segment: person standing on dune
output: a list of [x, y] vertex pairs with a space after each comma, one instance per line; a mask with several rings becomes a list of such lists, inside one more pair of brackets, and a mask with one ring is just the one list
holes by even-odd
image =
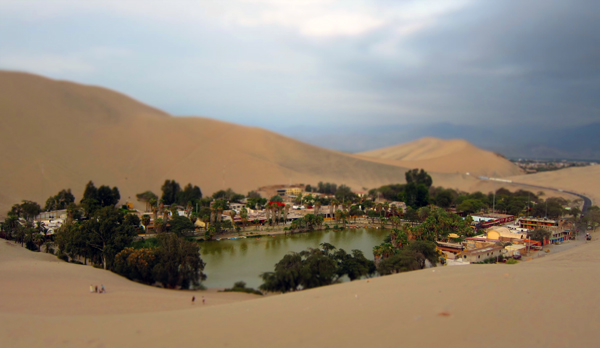
[[90, 288], [88, 289], [90, 289], [90, 293], [93, 293], [94, 292], [94, 288], [93, 285], [90, 284]]

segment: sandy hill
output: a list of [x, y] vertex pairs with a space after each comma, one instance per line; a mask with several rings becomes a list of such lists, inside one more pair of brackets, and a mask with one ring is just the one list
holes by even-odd
[[[33, 253], [4, 241], [0, 243], [0, 333], [2, 347], [162, 347], [204, 345], [211, 347], [372, 347], [406, 346], [411, 347], [496, 347], [519, 346], [544, 347], [595, 347], [600, 336], [596, 325], [600, 320], [600, 296], [597, 290], [597, 280], [600, 275], [600, 242], [594, 239], [591, 243], [580, 242], [569, 250], [513, 265], [479, 265], [456, 267], [441, 267], [391, 276], [363, 280], [278, 296], [250, 299], [253, 295], [164, 290], [136, 284], [109, 272], [90, 267], [63, 263], [50, 256]], [[107, 288], [107, 294], [89, 294], [89, 283], [103, 283]], [[190, 304], [191, 295], [207, 297], [208, 305]]]
[[500, 177], [523, 174], [521, 169], [503, 157], [491, 152], [483, 150], [464, 140], [445, 140], [434, 138], [423, 138], [415, 141], [390, 147], [358, 153], [359, 156], [381, 159], [388, 163], [410, 168], [423, 168], [430, 172], [449, 173], [470, 173], [470, 175]]
[[513, 182], [554, 188], [583, 194], [592, 199], [594, 205], [600, 205], [600, 165], [583, 167], [576, 167], [547, 172], [509, 177]]
[[78, 200], [86, 183], [92, 179], [97, 186], [103, 184], [120, 187], [122, 201], [135, 199], [135, 194], [149, 189], [159, 193], [164, 179], [174, 179], [184, 185], [190, 182], [199, 185], [204, 192], [209, 194], [219, 189], [230, 187], [243, 193], [260, 186], [281, 183], [316, 183], [320, 180], [346, 184], [356, 189], [404, 181], [404, 169], [394, 164], [378, 163], [346, 154], [316, 147], [261, 129], [241, 126], [200, 117], [175, 117], [107, 89], [54, 80], [24, 73], [0, 72], [0, 113], [3, 117], [0, 138], [0, 216], [4, 214], [11, 205], [23, 199], [31, 199], [43, 204], [48, 197], [65, 188], [71, 188]]

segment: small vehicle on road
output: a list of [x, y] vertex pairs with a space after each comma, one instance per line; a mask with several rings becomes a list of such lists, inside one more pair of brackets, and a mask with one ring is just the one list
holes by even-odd
[[589, 241], [591, 240], [591, 235], [592, 234], [588, 233], [586, 235], [586, 240]]

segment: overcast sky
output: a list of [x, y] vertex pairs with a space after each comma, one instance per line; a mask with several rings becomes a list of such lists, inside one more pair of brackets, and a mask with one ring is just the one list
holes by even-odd
[[395, 125], [443, 122], [459, 124], [497, 124], [580, 125], [600, 120], [600, 0], [416, 0], [343, 1], [327, 0], [177, 0], [163, 1], [141, 0], [66, 0], [12, 1], [0, 0], [0, 68], [25, 71], [114, 89], [175, 115], [201, 115], [233, 122], [276, 129], [298, 125], [333, 126], [337, 124], [354, 125]]

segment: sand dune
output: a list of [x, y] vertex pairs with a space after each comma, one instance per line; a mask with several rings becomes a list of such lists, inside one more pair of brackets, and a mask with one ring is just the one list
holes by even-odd
[[[43, 315], [82, 315], [123, 314], [155, 312], [190, 309], [193, 294], [199, 299], [204, 295], [209, 300], [207, 305], [223, 304], [257, 298], [258, 296], [240, 293], [219, 293], [215, 290], [203, 291], [181, 291], [162, 289], [136, 283], [111, 272], [87, 266], [66, 263], [49, 254], [31, 252], [21, 246], [0, 239], [0, 274], [3, 280], [0, 285], [0, 313]], [[104, 284], [107, 290], [107, 294], [89, 294], [89, 285], [100, 286]]]
[[293, 182], [314, 184], [324, 181], [346, 184], [356, 190], [368, 189], [391, 183], [403, 183], [406, 169], [424, 168], [431, 173], [435, 185], [468, 191], [493, 189], [494, 185], [482, 184], [474, 175], [504, 176], [520, 174], [518, 168], [499, 156], [479, 149], [463, 141], [447, 141], [428, 139], [384, 151], [376, 157], [348, 154], [315, 147], [262, 129], [242, 126], [200, 117], [174, 117], [115, 92], [102, 88], [49, 79], [29, 74], [0, 71], [0, 110], [3, 122], [0, 135], [0, 218], [15, 203], [27, 198], [43, 204], [47, 198], [62, 189], [71, 188], [78, 201], [86, 183], [91, 179], [98, 185], [118, 186], [123, 200], [135, 203], [135, 194], [148, 190], [158, 193], [165, 179], [174, 179], [184, 185], [190, 182], [200, 186], [205, 194], [230, 187], [239, 192], [245, 193], [260, 186]]
[[479, 176], [501, 177], [522, 174], [522, 170], [511, 162], [504, 158], [494, 153], [480, 149], [466, 141], [458, 139], [450, 140], [445, 140], [434, 138], [423, 138], [416, 141], [385, 148], [359, 153], [358, 156], [377, 158], [383, 160], [387, 163], [410, 168], [423, 168], [428, 171], [442, 173], [468, 173]]
[[574, 192], [584, 194], [593, 200], [593, 204], [600, 205], [600, 164], [593, 166], [569, 168], [555, 171], [545, 172], [527, 175], [515, 176], [508, 178], [516, 182], [555, 188]]
[[174, 117], [117, 93], [101, 88], [53, 80], [22, 73], [0, 72], [0, 110], [4, 124], [0, 129], [0, 168], [0, 214], [4, 214], [11, 205], [23, 199], [30, 199], [42, 203], [50, 196], [64, 188], [71, 188], [78, 200], [87, 181], [119, 187], [123, 201], [135, 201], [135, 194], [149, 189], [158, 192], [165, 179], [175, 179], [183, 185], [189, 182], [196, 184], [206, 193], [229, 187], [244, 193], [260, 186], [281, 183], [316, 183], [320, 180], [346, 184], [358, 190], [403, 181], [406, 168], [360, 159], [350, 155], [320, 148], [299, 142], [262, 129], [241, 126], [199, 117]]
[[[495, 347], [518, 346], [549, 347], [592, 347], [600, 337], [598, 332], [600, 296], [596, 290], [600, 269], [600, 242], [593, 241], [563, 252], [515, 265], [477, 265], [462, 267], [444, 267], [342, 284], [295, 293], [237, 302], [240, 298], [224, 299], [218, 306], [192, 306], [189, 302], [190, 293], [156, 289], [133, 283], [110, 273], [88, 267], [67, 264], [2, 242], [0, 246], [0, 333], [2, 347], [160, 347], [204, 345], [211, 347], [223, 346], [294, 347], [368, 347], [372, 346], [447, 347]], [[105, 282], [109, 290], [107, 294], [88, 294], [89, 282]], [[215, 296], [228, 294], [207, 295], [210, 302], [218, 300]]]

